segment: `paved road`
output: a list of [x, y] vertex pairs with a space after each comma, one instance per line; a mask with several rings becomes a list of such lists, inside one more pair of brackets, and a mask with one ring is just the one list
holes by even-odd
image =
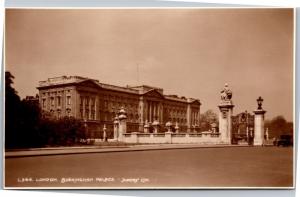
[[125, 152], [90, 153], [82, 154], [39, 156], [32, 157], [10, 158], [5, 159], [6, 170], [5, 171], [5, 185], [8, 187], [99, 187], [103, 188], [116, 187], [141, 187], [145, 188], [160, 187], [291, 187], [293, 184], [293, 161], [292, 148], [264, 147], [225, 147], [223, 148], [206, 148], [157, 150]]

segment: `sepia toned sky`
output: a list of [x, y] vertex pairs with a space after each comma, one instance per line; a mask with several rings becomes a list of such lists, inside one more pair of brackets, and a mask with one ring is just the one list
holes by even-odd
[[97, 79], [101, 82], [121, 86], [144, 84], [164, 88], [164, 94], [173, 94], [201, 99], [202, 107], [202, 112], [212, 108], [217, 113], [220, 100], [220, 92], [226, 82], [233, 92], [234, 114], [247, 110], [252, 111], [257, 108], [256, 99], [260, 96], [264, 98], [263, 108], [267, 110], [266, 118], [271, 119], [278, 115], [283, 115], [289, 121], [293, 121], [293, 9], [135, 9], [124, 9], [52, 10], [13, 9], [6, 10], [5, 39], [5, 47], [6, 69], [15, 76], [14, 87], [22, 98], [28, 95], [36, 95], [38, 82], [51, 77], [66, 75], [77, 75]]

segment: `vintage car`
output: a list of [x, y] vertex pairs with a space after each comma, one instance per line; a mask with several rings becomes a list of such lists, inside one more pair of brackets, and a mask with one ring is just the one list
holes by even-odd
[[280, 137], [274, 140], [274, 145], [277, 146], [292, 146], [293, 144], [293, 139], [292, 135], [280, 135]]

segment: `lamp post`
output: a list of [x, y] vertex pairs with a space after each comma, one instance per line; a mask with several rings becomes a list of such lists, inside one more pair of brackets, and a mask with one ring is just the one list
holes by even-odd
[[258, 110], [262, 110], [262, 106], [263, 100], [261, 96], [259, 96], [258, 100], [257, 98], [258, 109], [257, 107]]

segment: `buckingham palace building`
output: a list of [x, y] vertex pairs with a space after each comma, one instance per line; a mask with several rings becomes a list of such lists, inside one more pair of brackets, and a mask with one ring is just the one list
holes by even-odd
[[176, 95], [163, 95], [163, 89], [146, 85], [136, 86], [127, 86], [123, 87], [101, 83], [97, 80], [78, 76], [64, 76], [60, 77], [49, 78], [45, 81], [40, 81], [37, 88], [39, 91], [39, 102], [42, 110], [50, 113], [54, 117], [58, 118], [66, 116], [73, 117], [84, 121], [87, 126], [90, 137], [101, 138], [104, 125], [107, 129], [108, 134], [112, 137], [113, 129], [113, 122], [116, 115], [120, 108], [124, 108], [127, 114], [127, 132], [142, 132], [145, 124], [151, 125], [154, 121], [160, 125], [160, 132], [165, 132], [165, 123], [170, 122], [175, 126], [179, 127], [181, 132], [187, 132], [199, 128], [200, 108], [201, 103], [199, 99], [180, 97]]

